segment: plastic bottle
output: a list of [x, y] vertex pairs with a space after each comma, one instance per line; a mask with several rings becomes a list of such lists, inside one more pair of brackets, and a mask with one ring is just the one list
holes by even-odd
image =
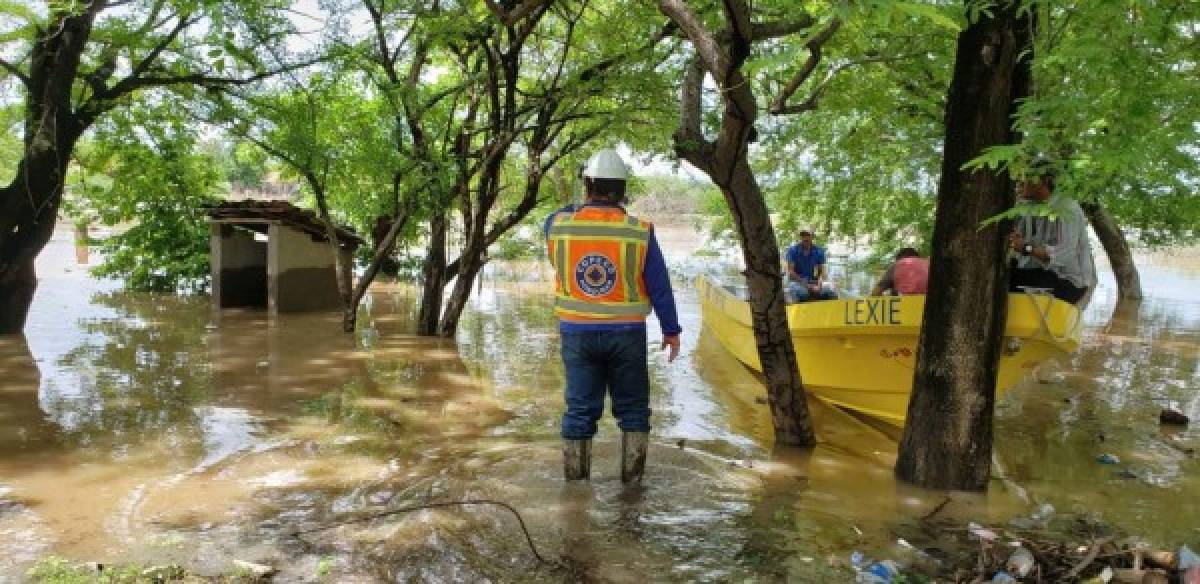
[[1023, 578], [1030, 573], [1035, 562], [1034, 558], [1031, 552], [1022, 546], [1018, 546], [1007, 560], [1005, 569], [1017, 578]]
[[1018, 583], [1018, 580], [1008, 573], [1004, 571], [997, 571], [991, 580], [992, 584], [1014, 584]]

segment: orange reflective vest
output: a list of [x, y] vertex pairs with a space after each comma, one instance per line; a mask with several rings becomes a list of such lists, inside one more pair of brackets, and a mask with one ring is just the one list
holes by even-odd
[[555, 267], [555, 312], [561, 320], [590, 323], [621, 322], [641, 322], [652, 309], [642, 275], [648, 248], [651, 224], [628, 215], [618, 207], [585, 206], [576, 211], [560, 213], [551, 222], [547, 243], [550, 259]]

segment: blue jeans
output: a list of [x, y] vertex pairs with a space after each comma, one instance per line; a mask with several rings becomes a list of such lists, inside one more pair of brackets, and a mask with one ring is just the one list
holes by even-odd
[[611, 397], [613, 414], [621, 430], [629, 432], [649, 432], [649, 385], [647, 361], [647, 336], [645, 328], [631, 330], [612, 331], [562, 332], [561, 337], [561, 350], [566, 378], [565, 402], [566, 410], [562, 419], [561, 435], [564, 439], [577, 440], [592, 438], [597, 430], [597, 422], [603, 412], [606, 391]]
[[813, 300], [827, 300], [836, 299], [837, 295], [829, 285], [823, 283], [817, 295], [812, 294], [808, 289], [807, 284], [790, 280], [785, 283], [785, 290], [788, 302], [793, 303], [798, 303]]

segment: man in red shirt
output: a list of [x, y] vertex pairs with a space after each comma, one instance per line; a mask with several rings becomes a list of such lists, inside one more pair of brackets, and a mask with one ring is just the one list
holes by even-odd
[[914, 248], [906, 247], [896, 253], [894, 262], [884, 273], [871, 292], [870, 296], [877, 296], [885, 294], [905, 295], [926, 293], [929, 269], [928, 259], [920, 257], [918, 252]]

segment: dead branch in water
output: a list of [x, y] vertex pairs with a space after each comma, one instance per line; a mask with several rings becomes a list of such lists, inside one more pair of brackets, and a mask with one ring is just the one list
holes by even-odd
[[538, 552], [521, 514], [513, 507], [505, 502], [486, 499], [471, 499], [469, 500], [434, 502], [403, 507], [356, 517], [328, 525], [291, 532], [291, 536], [301, 539], [302, 535], [318, 532], [353, 524], [364, 523], [384, 517], [416, 511], [458, 506], [489, 505], [501, 507], [512, 513], [517, 520], [532, 553], [540, 563], [560, 566], [560, 563], [545, 558]]

